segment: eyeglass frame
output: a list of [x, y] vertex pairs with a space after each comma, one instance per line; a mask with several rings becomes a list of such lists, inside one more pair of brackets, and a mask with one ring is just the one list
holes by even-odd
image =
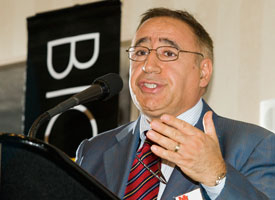
[[[141, 158], [140, 159], [136, 153], [136, 158], [139, 162], [141, 164], [155, 177], [161, 182], [164, 184], [167, 184], [167, 182], [161, 171], [160, 167], [159, 165], [159, 170], [156, 172], [152, 171], [149, 166], [148, 166], [143, 162]], [[151, 147], [152, 143], [151, 141], [146, 139], [144, 142], [147, 142]], [[144, 134], [148, 133], [147, 132], [146, 130]], [[160, 176], [158, 174], [159, 172]]]
[[[160, 168], [159, 171], [156, 173], [149, 168], [136, 154], [136, 157], [139, 162], [140, 163], [155, 177], [161, 182], [164, 184], [167, 184], [167, 182], [162, 173], [161, 172]], [[160, 176], [157, 174], [160, 173]]]
[[[161, 61], [164, 62], [168, 62], [177, 60], [179, 57], [179, 53], [183, 52], [184, 53], [190, 53], [202, 56], [204, 59], [204, 55], [203, 54], [198, 52], [190, 51], [179, 49], [175, 47], [171, 46], [160, 46], [154, 49], [143, 46], [130, 46], [126, 51], [128, 54], [128, 58], [133, 61], [138, 62], [142, 62], [146, 60], [147, 60], [148, 56], [153, 50], [156, 51], [157, 58]], [[157, 50], [160, 48], [164, 48], [162, 47], [167, 47], [175, 49], [178, 51], [177, 54], [176, 58], [172, 60], [164, 60], [160, 59], [159, 55]], [[146, 56], [144, 60], [139, 61], [135, 60], [130, 57], [130, 53], [133, 52], [129, 50], [132, 48], [137, 48], [135, 47], [140, 47], [144, 48], [148, 50], [148, 54], [146, 54]]]

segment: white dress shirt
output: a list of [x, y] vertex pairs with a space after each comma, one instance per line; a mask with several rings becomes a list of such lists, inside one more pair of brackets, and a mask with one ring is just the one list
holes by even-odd
[[[190, 109], [183, 113], [178, 116], [176, 117], [194, 126], [198, 121], [200, 117], [203, 107], [202, 99], [200, 99], [196, 105]], [[202, 183], [202, 185], [211, 199], [211, 200], [215, 200], [222, 190], [225, 184], [225, 177], [220, 184], [216, 186], [211, 187], [203, 185]], [[162, 159], [161, 169], [162, 173], [168, 183], [168, 181], [174, 169], [175, 165], [175, 164], [166, 160]], [[141, 140], [139, 148], [142, 147], [143, 144], [146, 138], [145, 134], [144, 136], [144, 131], [151, 129], [149, 124], [144, 114], [141, 114], [140, 129], [140, 138]], [[157, 200], [160, 200], [166, 186], [166, 184], [160, 182], [160, 184], [158, 196]]]

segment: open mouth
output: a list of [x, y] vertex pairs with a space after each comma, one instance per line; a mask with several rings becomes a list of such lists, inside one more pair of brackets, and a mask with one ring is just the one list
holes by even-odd
[[157, 84], [153, 83], [144, 83], [144, 86], [148, 88], [153, 89], [157, 87]]
[[146, 93], [155, 94], [161, 91], [162, 91], [162, 89], [164, 85], [162, 83], [154, 81], [144, 80], [142, 81], [140, 81], [138, 85], [139, 85], [139, 87], [142, 91]]

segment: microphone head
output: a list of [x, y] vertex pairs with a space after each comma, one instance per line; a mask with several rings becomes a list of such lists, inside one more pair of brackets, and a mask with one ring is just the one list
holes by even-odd
[[103, 89], [103, 93], [104, 93], [102, 97], [103, 100], [107, 100], [113, 96], [117, 94], [122, 90], [123, 86], [123, 82], [121, 78], [118, 74], [114, 73], [109, 73], [107, 74], [102, 76], [94, 80], [93, 84], [99, 84]]

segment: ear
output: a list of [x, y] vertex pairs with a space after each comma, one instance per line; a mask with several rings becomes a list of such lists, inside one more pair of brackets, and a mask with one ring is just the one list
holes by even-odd
[[204, 88], [207, 87], [207, 86], [210, 81], [212, 74], [213, 67], [212, 62], [210, 59], [203, 59], [200, 64], [200, 87]]

